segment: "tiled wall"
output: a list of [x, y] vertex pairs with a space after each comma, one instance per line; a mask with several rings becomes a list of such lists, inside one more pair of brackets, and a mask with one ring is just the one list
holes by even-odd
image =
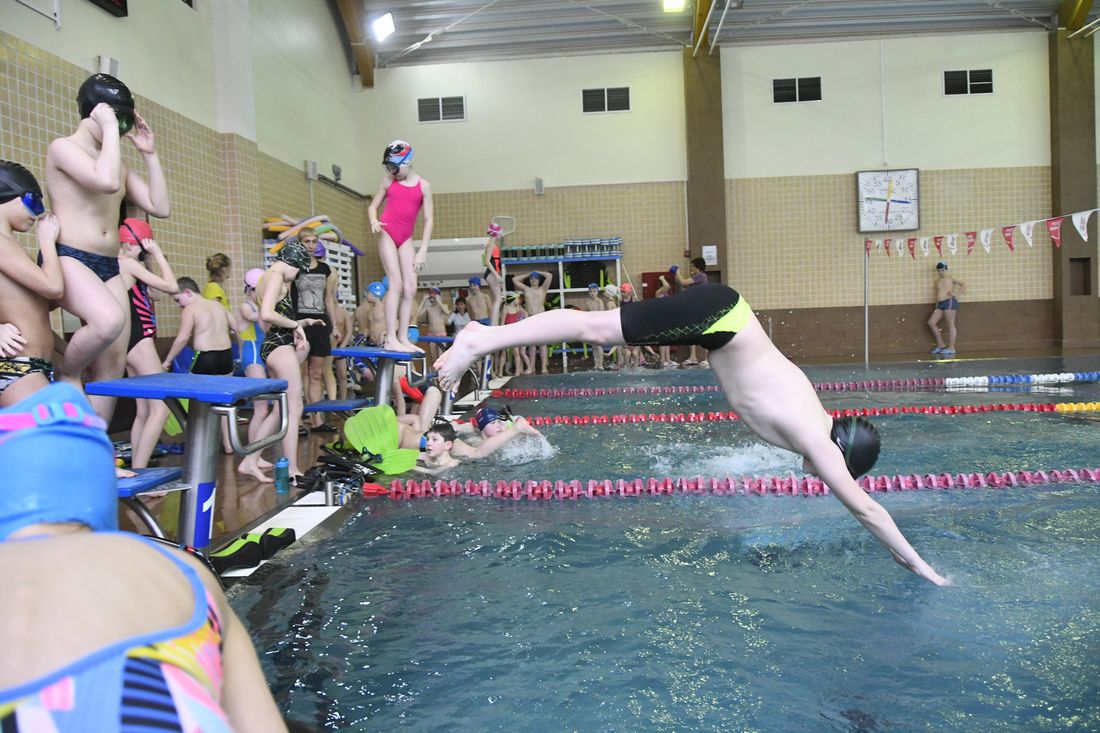
[[[861, 235], [857, 233], [854, 176], [850, 175], [743, 179], [726, 182], [730, 239], [727, 282], [735, 285], [757, 309], [810, 308], [863, 304], [863, 238], [884, 239], [888, 234]], [[943, 258], [968, 287], [965, 299], [973, 301], [1008, 301], [1052, 298], [1052, 243], [1043, 224], [1037, 225], [1030, 248], [1017, 229], [1015, 253], [1010, 252], [1002, 239], [1000, 227], [1050, 216], [1050, 172], [1047, 166], [972, 170], [921, 170], [921, 230], [899, 234], [904, 238], [959, 233], [959, 252], [953, 256], [944, 251]], [[873, 251], [870, 260], [871, 304], [884, 305], [931, 302], [935, 262], [941, 258], [931, 246], [929, 256], [910, 257], [906, 248], [901, 258]], [[967, 258], [964, 231], [995, 228], [991, 253], [986, 254], [979, 243]]]
[[[263, 217], [283, 213], [305, 216], [309, 213], [309, 196], [303, 172], [259, 152], [256, 143], [233, 134], [221, 134], [139, 96], [136, 104], [156, 135], [156, 147], [166, 175], [172, 207], [169, 219], [152, 221], [153, 228], [177, 276], [187, 275], [202, 283], [206, 281], [205, 259], [220, 250], [233, 260], [227, 292], [233, 301], [241, 297], [241, 288], [234, 286], [247, 269], [262, 264], [261, 225]], [[27, 166], [44, 185], [45, 152], [51, 139], [71, 134], [79, 120], [75, 102], [76, 88], [91, 73], [0, 31], [0, 159], [15, 160]], [[315, 184], [316, 211], [331, 215], [351, 242], [358, 244], [366, 242], [366, 204], [323, 184]], [[172, 336], [178, 328], [178, 308], [164, 297], [157, 302], [160, 336]], [[124, 163], [143, 171], [143, 164], [131, 144], [123, 142]], [[29, 251], [36, 251], [32, 235], [20, 235]], [[366, 258], [369, 271], [377, 258]], [[55, 312], [55, 328], [61, 328], [59, 315]]]
[[[740, 289], [757, 309], [849, 307], [862, 303], [862, 239], [856, 232], [853, 175], [726, 180], [728, 243], [724, 280]], [[260, 228], [263, 217], [284, 214], [302, 217], [310, 213], [310, 189], [302, 170], [258, 151], [255, 143], [232, 134], [220, 134], [166, 108], [139, 98], [139, 108], [152, 126], [168, 180], [173, 210], [170, 218], [152, 224], [176, 272], [205, 281], [205, 257], [222, 250], [234, 260], [233, 281], [260, 262]], [[683, 182], [551, 187], [538, 197], [530, 189], [435, 195], [435, 237], [481, 236], [492, 215], [514, 215], [518, 226], [508, 243], [516, 245], [558, 242], [571, 237], [623, 236], [625, 269], [637, 284], [640, 274], [682, 263], [687, 239]], [[972, 301], [1042, 300], [1052, 298], [1051, 243], [1044, 227], [1037, 226], [1032, 249], [1017, 234], [1017, 251], [1010, 254], [1000, 237], [999, 227], [1050, 215], [1050, 178], [1047, 166], [991, 169], [921, 171], [922, 228], [914, 237], [996, 228], [992, 255], [977, 247], [969, 258], [961, 254], [945, 258], [970, 287], [966, 297]], [[42, 179], [47, 145], [53, 138], [71, 133], [77, 123], [74, 92], [89, 72], [0, 32], [0, 157], [23, 162]], [[929, 303], [935, 257], [889, 258], [878, 252], [871, 257], [872, 304]], [[314, 211], [331, 215], [352, 242], [368, 255], [359, 261], [361, 286], [381, 276], [374, 236], [368, 231], [367, 203], [323, 183], [313, 184]], [[160, 301], [162, 335], [171, 336], [178, 326], [177, 310], [169, 300]], [[127, 164], [142, 166], [131, 145], [123, 143]], [[240, 297], [240, 288], [228, 287], [231, 298]]]

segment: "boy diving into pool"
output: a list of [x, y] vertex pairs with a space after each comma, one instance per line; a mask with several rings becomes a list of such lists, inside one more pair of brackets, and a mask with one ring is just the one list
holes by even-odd
[[698, 345], [708, 350], [710, 366], [739, 417], [759, 438], [803, 456], [805, 470], [819, 475], [838, 499], [866, 529], [888, 549], [898, 564], [938, 586], [948, 582], [923, 560], [900, 532], [889, 513], [860, 488], [854, 479], [872, 468], [879, 454], [879, 438], [874, 426], [864, 418], [830, 418], [805, 375], [772, 344], [747, 303], [736, 291], [722, 284], [700, 284], [681, 294], [660, 299], [645, 300], [608, 311], [551, 310], [509, 325], [489, 327], [473, 322], [460, 332], [451, 348], [434, 363], [442, 389], [454, 389], [470, 364], [482, 355], [517, 346], [576, 341], [607, 345]]

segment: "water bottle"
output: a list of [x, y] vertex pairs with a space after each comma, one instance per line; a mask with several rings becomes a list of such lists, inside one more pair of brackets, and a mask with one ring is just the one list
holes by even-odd
[[289, 493], [290, 486], [289, 467], [289, 460], [285, 457], [281, 457], [276, 461], [274, 469], [274, 477], [276, 493], [281, 494]]

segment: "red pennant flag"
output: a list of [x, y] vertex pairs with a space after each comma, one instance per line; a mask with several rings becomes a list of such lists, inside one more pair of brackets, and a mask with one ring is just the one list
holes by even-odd
[[939, 255], [942, 256], [942, 247], [944, 239], [944, 236], [934, 236], [933, 238], [935, 247]]
[[892, 240], [890, 239], [884, 239], [884, 246], [887, 256], [891, 256], [891, 252]]
[[1060, 248], [1061, 244], [1061, 228], [1065, 217], [1057, 217], [1046, 222], [1049, 233], [1056, 246]]
[[975, 244], [977, 236], [977, 232], [966, 232], [965, 234], [967, 242], [967, 256], [969, 256]]
[[908, 250], [911, 256], [911, 258], [915, 260], [915, 250], [917, 238], [909, 238], [907, 241]]
[[865, 238], [865, 255], [869, 256], [871, 250], [872, 242], [871, 238]]
[[1015, 225], [1002, 227], [1002, 234], [1010, 252], [1014, 252], [1014, 237]]

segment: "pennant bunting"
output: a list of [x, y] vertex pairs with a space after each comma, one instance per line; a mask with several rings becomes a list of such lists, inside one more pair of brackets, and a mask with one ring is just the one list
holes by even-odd
[[874, 247], [875, 251], [880, 251], [882, 248], [882, 240], [875, 240], [874, 243]]
[[895, 253], [900, 257], [903, 255], [904, 249], [904, 243], [902, 239], [895, 239], [894, 244]]
[[1056, 217], [1046, 221], [1047, 228], [1050, 235], [1056, 246], [1060, 248], [1061, 244], [1061, 229], [1065, 217]]
[[872, 241], [870, 238], [866, 238], [864, 243], [865, 245], [865, 255], [869, 256], [871, 249], [872, 245]]
[[993, 229], [984, 229], [979, 231], [979, 239], [984, 251], [988, 254], [991, 250], [992, 237], [993, 233]]
[[1072, 221], [1075, 227], [1084, 241], [1088, 242], [1088, 233], [1087, 229], [1090, 216], [1096, 209], [1073, 213], [1072, 216]]
[[915, 250], [917, 239], [915, 238], [909, 238], [907, 241], [907, 245], [911, 258], [915, 260]]
[[1015, 225], [1011, 226], [1006, 226], [1002, 228], [1002, 235], [1011, 253], [1014, 252], [1014, 239]]
[[942, 248], [944, 241], [944, 236], [936, 236], [933, 238], [935, 247], [939, 256], [942, 256]]
[[977, 236], [977, 232], [966, 232], [965, 235], [967, 243], [967, 250], [966, 252], [967, 256], [970, 256], [976, 241]]
[[929, 237], [921, 237], [919, 240], [919, 245], [923, 256], [927, 257], [929, 254]]
[[947, 247], [948, 251], [951, 255], [955, 255], [958, 250], [957, 238], [958, 234], [947, 235]]
[[1033, 228], [1037, 221], [1028, 221], [1020, 224], [1019, 227], [1020, 231], [1023, 235], [1029, 247], [1033, 246], [1032, 236], [1033, 238]]
[[885, 239], [884, 242], [885, 251], [888, 257], [891, 256], [891, 249], [892, 239]]

